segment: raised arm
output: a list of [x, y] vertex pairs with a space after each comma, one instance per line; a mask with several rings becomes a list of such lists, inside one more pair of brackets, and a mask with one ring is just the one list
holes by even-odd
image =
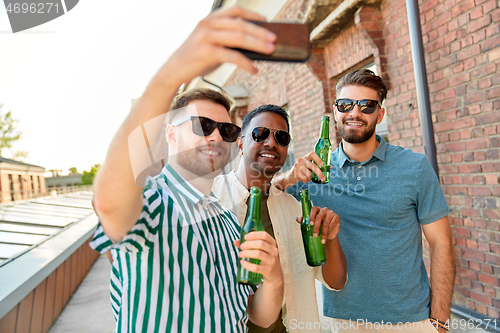
[[241, 48], [263, 53], [273, 53], [275, 35], [263, 28], [245, 21], [246, 20], [264, 20], [264, 17], [237, 7], [221, 11], [216, 11], [200, 22], [185, 42], [172, 55], [153, 78], [139, 100], [134, 106], [112, 140], [106, 158], [94, 183], [95, 210], [108, 237], [115, 242], [120, 241], [132, 228], [138, 220], [142, 207], [142, 188], [136, 185], [130, 159], [128, 138], [132, 131], [151, 119], [167, 112], [176, 93], [181, 84], [188, 83], [195, 77], [209, 73], [225, 62], [231, 62], [254, 74], [257, 70], [250, 60], [237, 51], [228, 49], [228, 47]]
[[[447, 322], [450, 318], [450, 309], [455, 280], [455, 269], [456, 261], [452, 239], [452, 235], [447, 216], [432, 223], [422, 225], [423, 232], [428, 241], [430, 246], [431, 268], [430, 279], [431, 293], [430, 316], [443, 322]], [[440, 330], [444, 333], [446, 331]]]

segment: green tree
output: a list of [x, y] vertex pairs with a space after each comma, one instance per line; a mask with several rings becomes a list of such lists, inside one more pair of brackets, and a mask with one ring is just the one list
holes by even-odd
[[68, 169], [70, 175], [77, 174], [78, 174], [77, 168], [76, 167], [72, 167]]
[[[16, 130], [18, 124], [17, 120], [12, 118], [12, 114], [10, 110], [5, 114], [0, 113], [0, 156], [4, 156], [4, 149], [11, 149], [12, 156], [13, 159], [24, 160], [27, 156], [29, 152], [23, 151], [13, 151], [11, 148], [14, 142], [18, 141], [21, 137], [21, 133]], [[0, 109], [2, 108], [3, 104], [0, 104]]]
[[94, 178], [98, 171], [100, 167], [100, 164], [94, 164], [91, 168], [91, 170], [89, 171], [83, 171], [82, 180], [81, 186], [82, 185], [92, 185], [93, 181]]
[[47, 171], [52, 173], [52, 177], [59, 177], [59, 174], [63, 171], [59, 169], [51, 169]]

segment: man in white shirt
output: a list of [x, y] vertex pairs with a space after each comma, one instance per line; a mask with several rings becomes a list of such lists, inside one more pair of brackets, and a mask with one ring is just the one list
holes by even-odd
[[[262, 189], [262, 218], [265, 229], [277, 242], [284, 279], [284, 296], [285, 300], [282, 311], [282, 318], [265, 330], [250, 323], [250, 332], [284, 332], [286, 328], [290, 332], [320, 332], [321, 325], [319, 318], [315, 288], [315, 278], [322, 282], [328, 288], [334, 290], [342, 289], [347, 279], [347, 271], [345, 258], [337, 236], [340, 226], [338, 216], [332, 211], [325, 208], [313, 207], [310, 220], [315, 222], [316, 233], [320, 227], [328, 261], [322, 266], [314, 268], [307, 265], [303, 247], [300, 226], [294, 219], [302, 215], [301, 205], [295, 198], [273, 186], [271, 182], [274, 176], [283, 166], [287, 157], [287, 148], [290, 141], [288, 117], [286, 111], [275, 105], [263, 105], [250, 112], [243, 120], [241, 137], [236, 141], [242, 155], [237, 171], [216, 178], [212, 191], [220, 199], [222, 205], [231, 209], [236, 215], [239, 222], [243, 225], [246, 214], [250, 187], [258, 187]], [[318, 168], [318, 173], [323, 177], [322, 171]], [[317, 162], [321, 163], [319, 157]]]

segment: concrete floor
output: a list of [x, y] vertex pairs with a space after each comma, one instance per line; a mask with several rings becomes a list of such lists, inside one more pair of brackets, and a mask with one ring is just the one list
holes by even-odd
[[109, 333], [113, 332], [115, 325], [115, 321], [113, 316], [110, 302], [109, 283], [111, 265], [106, 256], [107, 255], [101, 255], [92, 266], [90, 271], [72, 296], [60, 315], [49, 331], [49, 333], [66, 333], [70, 332], [79, 333], [94, 333], [96, 332]]

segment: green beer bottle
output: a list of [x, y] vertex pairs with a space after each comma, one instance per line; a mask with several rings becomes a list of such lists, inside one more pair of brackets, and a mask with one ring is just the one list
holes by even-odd
[[321, 184], [325, 184], [329, 182], [330, 170], [331, 159], [332, 147], [329, 138], [329, 124], [330, 116], [323, 116], [322, 118], [320, 135], [318, 140], [315, 146], [315, 152], [320, 158], [323, 162], [323, 166], [319, 167], [322, 171], [326, 178], [325, 181], [321, 181], [317, 175], [313, 172], [312, 181], [315, 183]]
[[309, 266], [319, 266], [323, 265], [326, 261], [326, 256], [324, 246], [321, 242], [322, 237], [322, 230], [319, 231], [318, 237], [313, 237], [314, 226], [310, 224], [310, 216], [312, 205], [309, 197], [309, 193], [307, 189], [305, 189], [300, 191], [303, 218], [301, 224], [301, 228], [302, 236], [305, 252], [307, 262]]
[[[251, 187], [248, 210], [246, 220], [241, 232], [241, 244], [245, 243], [245, 235], [253, 231], [265, 231], [261, 218], [261, 189], [257, 187]], [[261, 283], [263, 278], [262, 274], [251, 272], [242, 267], [240, 262], [238, 265], [237, 280], [239, 284], [252, 285], [257, 285]], [[257, 259], [243, 258], [251, 263], [260, 265], [261, 260]]]

